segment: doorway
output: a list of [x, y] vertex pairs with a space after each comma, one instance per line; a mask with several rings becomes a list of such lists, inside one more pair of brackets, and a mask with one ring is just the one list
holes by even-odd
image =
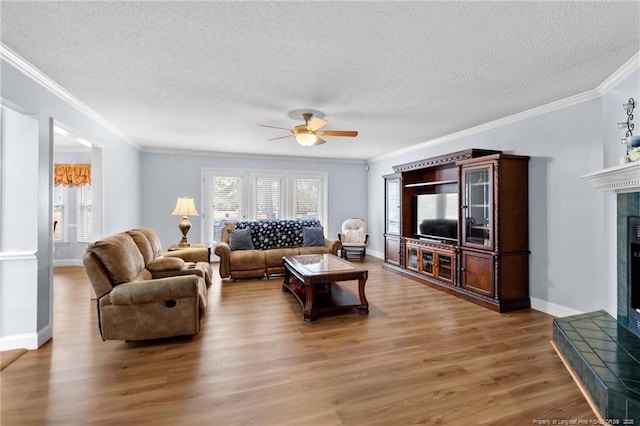
[[82, 257], [88, 243], [101, 237], [103, 228], [102, 219], [102, 146], [96, 142], [88, 139], [78, 132], [52, 119], [51, 123], [53, 130], [53, 158], [54, 176], [58, 165], [61, 170], [66, 166], [72, 165], [77, 169], [88, 165], [89, 175], [87, 180], [72, 182], [66, 179], [62, 182], [54, 180], [52, 192], [52, 222], [55, 228], [52, 234], [53, 256], [53, 266], [82, 266]]

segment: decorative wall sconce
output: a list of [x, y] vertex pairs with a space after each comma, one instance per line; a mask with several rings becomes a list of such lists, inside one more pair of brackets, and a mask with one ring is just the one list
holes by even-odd
[[626, 129], [625, 138], [622, 138], [621, 141], [624, 144], [628, 144], [633, 133], [634, 128], [633, 119], [634, 118], [633, 113], [635, 106], [635, 102], [633, 98], [630, 98], [626, 104], [623, 104], [623, 108], [627, 115], [627, 121], [618, 123], [618, 129]]
[[623, 163], [640, 160], [640, 137], [636, 136], [633, 136], [634, 125], [633, 121], [634, 117], [633, 113], [635, 106], [635, 102], [633, 98], [630, 98], [626, 104], [623, 104], [623, 108], [627, 114], [627, 118], [626, 122], [621, 122], [617, 124], [618, 128], [625, 131], [625, 137], [621, 139], [621, 143], [626, 144], [626, 152], [620, 161]]

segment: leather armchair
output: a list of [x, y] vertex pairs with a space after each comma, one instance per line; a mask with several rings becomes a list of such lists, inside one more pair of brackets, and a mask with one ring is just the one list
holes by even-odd
[[153, 273], [147, 269], [142, 255], [131, 236], [126, 233], [119, 233], [94, 242], [88, 246], [83, 258], [83, 262], [97, 299], [98, 324], [103, 340], [141, 340], [198, 334], [200, 327], [200, 318], [206, 307], [207, 287], [203, 277], [192, 274], [153, 279]]
[[162, 252], [162, 247], [158, 234], [152, 228], [146, 227], [140, 227], [127, 231], [127, 232], [133, 239], [142, 255], [144, 260], [145, 266], [152, 274], [153, 278], [162, 278], [179, 275], [198, 275], [204, 279], [207, 287], [211, 286], [212, 269], [209, 260], [209, 250], [205, 247], [190, 247], [166, 252]]

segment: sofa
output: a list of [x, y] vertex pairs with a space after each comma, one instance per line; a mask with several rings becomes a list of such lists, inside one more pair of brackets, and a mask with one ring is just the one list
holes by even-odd
[[[83, 257], [83, 263], [97, 299], [98, 326], [103, 340], [144, 340], [198, 334], [200, 327], [200, 319], [206, 309], [207, 293], [206, 275], [211, 276], [210, 264], [204, 261], [190, 262], [180, 258], [178, 252], [169, 252], [170, 256], [159, 255], [145, 258], [143, 251], [149, 249], [149, 242], [141, 231], [137, 229], [112, 235], [89, 244]], [[197, 255], [194, 250], [188, 250], [187, 257], [202, 259], [201, 254]], [[138, 243], [143, 244], [142, 252]], [[156, 231], [151, 230], [153, 238]], [[207, 257], [209, 252], [204, 248]], [[136, 235], [137, 241], [131, 235]]]
[[304, 254], [321, 254], [328, 253], [337, 255], [341, 245], [340, 240], [324, 238], [324, 230], [318, 220], [263, 220], [226, 222], [221, 234], [221, 242], [215, 246], [214, 253], [220, 258], [219, 265], [220, 278], [230, 278], [234, 280], [246, 278], [259, 278], [282, 274], [285, 270], [282, 258], [286, 256], [294, 256]]

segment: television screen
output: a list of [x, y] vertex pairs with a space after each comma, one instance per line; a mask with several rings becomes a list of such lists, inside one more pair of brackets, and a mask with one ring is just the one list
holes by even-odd
[[423, 237], [447, 241], [457, 241], [458, 235], [458, 193], [454, 194], [423, 194], [415, 196], [416, 210], [416, 234]]

